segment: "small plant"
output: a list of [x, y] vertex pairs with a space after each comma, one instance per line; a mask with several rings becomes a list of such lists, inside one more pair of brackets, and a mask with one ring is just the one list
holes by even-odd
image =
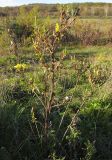
[[92, 160], [94, 155], [96, 151], [94, 146], [89, 140], [86, 144], [87, 150], [86, 157], [85, 155], [85, 160]]

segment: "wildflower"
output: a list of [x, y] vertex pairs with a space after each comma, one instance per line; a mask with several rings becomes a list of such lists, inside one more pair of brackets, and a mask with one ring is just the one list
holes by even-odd
[[13, 67], [17, 70], [16, 71], [20, 72], [18, 71], [25, 71], [23, 70], [27, 69], [27, 65], [25, 64], [18, 64]]
[[56, 23], [55, 30], [57, 32], [61, 31], [60, 30], [60, 27], [58, 23]]
[[66, 102], [70, 101], [72, 98], [71, 96], [66, 96], [65, 99]]
[[67, 100], [68, 102], [69, 98], [68, 95], [67, 97], [66, 95], [65, 100]]

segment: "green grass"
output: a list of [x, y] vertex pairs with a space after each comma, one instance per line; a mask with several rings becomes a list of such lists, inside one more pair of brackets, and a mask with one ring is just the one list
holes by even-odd
[[[86, 57], [84, 56], [96, 56], [100, 55], [105, 56], [111, 58], [112, 54], [112, 47], [110, 46], [87, 46], [83, 47], [79, 46], [75, 46], [71, 45], [73, 46], [66, 46], [67, 54], [73, 54], [82, 56]], [[64, 50], [64, 47], [63, 48]]]
[[[111, 149], [112, 129], [111, 131], [112, 125], [111, 121], [112, 111], [111, 107], [112, 105], [110, 94], [111, 96], [111, 90], [108, 92], [104, 92], [105, 83], [109, 88], [110, 82], [109, 83], [110, 72], [112, 65], [111, 61], [112, 55], [112, 47], [106, 46], [90, 46], [86, 47], [76, 46], [66, 46], [67, 54], [76, 55], [75, 59], [71, 59], [69, 58], [64, 60], [64, 68], [61, 73], [63, 75], [59, 79], [56, 90], [56, 95], [59, 100], [64, 97], [69, 96], [73, 98], [68, 105], [62, 106], [62, 108], [54, 108], [50, 117], [53, 125], [49, 132], [49, 156], [56, 156], [59, 160], [66, 156], [66, 160], [74, 159], [74, 157], [85, 158], [89, 158], [89, 160], [111, 160], [112, 156]], [[19, 160], [26, 159], [31, 160], [32, 158], [36, 160], [38, 158], [44, 160], [44, 142], [41, 141], [42, 137], [38, 137], [37, 127], [40, 133], [42, 132], [40, 122], [43, 122], [42, 118], [42, 109], [41, 105], [38, 100], [32, 92], [32, 85], [37, 86], [41, 92], [43, 88], [38, 76], [38, 75], [43, 73], [43, 70], [38, 69], [39, 65], [34, 52], [32, 48], [25, 48], [27, 47], [21, 49], [21, 52], [19, 56], [20, 60], [20, 63], [24, 63], [29, 64], [29, 69], [22, 72], [17, 72], [13, 69], [17, 62], [15, 56], [7, 54], [1, 56], [0, 63], [0, 71], [1, 75], [0, 80], [0, 124], [1, 130], [0, 137], [1, 141], [0, 146], [0, 157], [4, 160], [16, 159]], [[61, 145], [62, 136], [64, 135], [65, 130], [74, 116], [77, 110], [80, 110], [78, 117], [74, 120], [76, 120], [65, 137]], [[32, 118], [31, 109], [33, 105], [35, 108], [35, 115], [37, 119], [37, 126], [32, 123]], [[91, 72], [93, 77], [93, 81], [91, 84], [88, 80], [88, 76]], [[63, 122], [61, 128], [57, 134], [58, 126], [62, 118]], [[98, 69], [99, 74], [94, 73], [94, 69]], [[66, 145], [70, 150], [66, 149]], [[32, 80], [34, 80], [33, 84], [32, 84]]]

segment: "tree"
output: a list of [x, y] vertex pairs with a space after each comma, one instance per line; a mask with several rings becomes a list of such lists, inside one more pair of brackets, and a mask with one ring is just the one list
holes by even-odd
[[20, 24], [30, 26], [35, 27], [35, 24], [37, 20], [38, 16], [38, 6], [34, 6], [34, 7], [30, 9], [30, 11], [28, 11], [28, 9], [23, 6], [19, 8], [19, 14], [17, 18], [17, 22]]

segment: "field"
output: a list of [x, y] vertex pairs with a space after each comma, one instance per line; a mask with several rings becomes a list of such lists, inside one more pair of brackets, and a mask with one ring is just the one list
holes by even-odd
[[[67, 29], [62, 32], [59, 23], [57, 18], [51, 19], [49, 18], [44, 20], [40, 18], [40, 19], [32, 23], [32, 14], [34, 17], [34, 12], [31, 12], [30, 17], [23, 21], [23, 16], [19, 15], [16, 20], [12, 18], [12, 21], [9, 21], [12, 28], [10, 28], [11, 32], [7, 32], [6, 22], [4, 19], [0, 21], [0, 76], [0, 160], [82, 160], [112, 160], [112, 31], [112, 18], [92, 18], [82, 18], [78, 17], [75, 22], [69, 28], [66, 23], [64, 24]], [[38, 26], [32, 32], [32, 29], [34, 24]], [[10, 45], [11, 40], [15, 45]], [[24, 16], [24, 10], [20, 13]], [[52, 34], [52, 29], [54, 26], [53, 35]], [[12, 38], [16, 36], [16, 41]], [[45, 28], [42, 27], [44, 22]]]

